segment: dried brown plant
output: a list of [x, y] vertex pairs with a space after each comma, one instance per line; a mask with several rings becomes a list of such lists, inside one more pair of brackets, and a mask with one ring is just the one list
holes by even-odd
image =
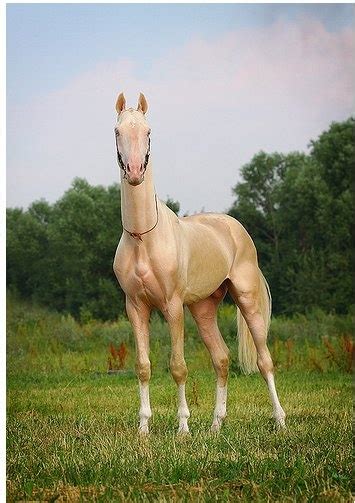
[[108, 357], [108, 371], [113, 371], [122, 370], [125, 368], [128, 352], [126, 344], [123, 342], [116, 348], [112, 342], [111, 342], [109, 346], [109, 352], [111, 356]]

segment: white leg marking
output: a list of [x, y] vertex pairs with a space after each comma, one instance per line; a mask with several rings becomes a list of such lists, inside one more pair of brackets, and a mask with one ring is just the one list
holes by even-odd
[[187, 405], [185, 393], [185, 384], [182, 384], [178, 385], [178, 399], [179, 401], [178, 410], [179, 426], [178, 433], [188, 433], [189, 431], [188, 425], [187, 421], [190, 416], [190, 413]]
[[149, 383], [143, 383], [139, 382], [140, 402], [141, 402], [139, 414], [140, 420], [139, 428], [139, 432], [144, 433], [149, 433], [148, 422], [152, 414], [150, 405], [149, 392]]
[[220, 430], [223, 420], [226, 416], [227, 392], [227, 385], [221, 386], [217, 384], [216, 391], [216, 403], [214, 413], [213, 422], [211, 428], [212, 431], [217, 432]]
[[280, 404], [276, 390], [275, 386], [274, 377], [273, 373], [267, 373], [267, 383], [271, 400], [273, 408], [273, 414], [278, 428], [285, 428], [285, 419], [286, 415]]

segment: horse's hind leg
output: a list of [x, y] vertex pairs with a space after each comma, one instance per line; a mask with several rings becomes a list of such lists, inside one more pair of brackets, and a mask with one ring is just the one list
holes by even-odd
[[199, 333], [203, 341], [210, 353], [217, 378], [216, 395], [216, 401], [212, 425], [211, 427], [212, 431], [219, 431], [223, 420], [226, 416], [227, 384], [229, 361], [229, 351], [220, 333], [217, 323], [217, 317], [216, 317], [218, 305], [223, 298], [227, 290], [227, 286], [223, 285], [213, 294], [207, 298], [189, 306], [189, 308], [197, 324]]
[[[256, 349], [256, 359], [257, 365], [261, 373], [267, 384], [273, 408], [273, 414], [278, 427], [285, 427], [285, 414], [280, 404], [277, 393], [274, 380], [274, 371], [272, 359], [267, 344], [267, 332], [268, 328], [263, 311], [262, 306], [269, 302], [268, 294], [264, 282], [263, 278], [257, 265], [251, 264], [244, 264], [232, 273], [228, 288], [231, 295], [238, 306], [248, 327]], [[249, 334], [244, 334], [244, 337], [249, 337]], [[255, 350], [253, 348], [248, 351]]]

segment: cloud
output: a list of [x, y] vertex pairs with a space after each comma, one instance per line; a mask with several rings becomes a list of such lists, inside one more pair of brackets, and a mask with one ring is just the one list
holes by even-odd
[[148, 73], [141, 78], [138, 61], [121, 60], [97, 64], [90, 72], [79, 75], [65, 86], [22, 107], [8, 107], [7, 158], [8, 206], [25, 205], [42, 196], [53, 201], [61, 195], [75, 176], [86, 177], [90, 183], [109, 184], [120, 179], [114, 152], [113, 128], [115, 119], [114, 105], [118, 91], [124, 90], [129, 104], [135, 106], [139, 91], [146, 93], [150, 108], [148, 117], [152, 127], [152, 156], [157, 190], [162, 199], [169, 195], [179, 200], [184, 211], [224, 211], [232, 203], [231, 188], [237, 182], [239, 168], [261, 149], [285, 151], [306, 149], [309, 140], [316, 137], [334, 120], [343, 120], [353, 113], [353, 82], [354, 31], [348, 28], [338, 32], [329, 32], [317, 21], [286, 22], [281, 20], [263, 29], [244, 29], [227, 33], [219, 37], [207, 40], [200, 38], [191, 39], [186, 45], [167, 51], [164, 57], [156, 60]]

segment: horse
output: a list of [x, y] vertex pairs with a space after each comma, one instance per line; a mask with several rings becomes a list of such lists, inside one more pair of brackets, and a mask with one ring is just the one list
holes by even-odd
[[239, 340], [238, 356], [241, 368], [246, 374], [259, 370], [267, 384], [273, 408], [273, 415], [278, 428], [285, 427], [285, 413], [280, 404], [275, 385], [272, 359], [267, 344], [267, 337], [271, 315], [271, 299], [269, 287], [258, 265], [257, 253], [253, 241], [243, 226], [235, 219], [226, 214], [204, 213], [180, 218], [157, 197], [154, 187], [152, 166], [150, 153], [151, 131], [146, 118], [148, 106], [145, 96], [140, 92], [137, 109], [127, 108], [124, 93], [119, 93], [116, 103], [117, 121], [114, 127], [117, 157], [121, 175], [121, 211], [123, 232], [116, 251], [113, 266], [114, 273], [126, 297], [126, 312], [134, 333], [136, 352], [136, 371], [140, 391], [139, 432], [146, 435], [149, 431], [149, 420], [152, 416], [149, 394], [149, 383], [151, 376], [151, 366], [149, 356], [149, 323], [151, 311], [155, 309], [160, 310], [168, 325], [171, 338], [170, 371], [178, 389], [178, 434], [189, 433], [188, 420], [190, 414], [186, 399], [185, 388], [188, 372], [184, 357], [184, 305], [189, 309], [197, 325], [198, 332], [210, 354], [216, 376], [216, 398], [211, 431], [218, 432], [226, 415], [229, 351], [217, 326], [217, 308], [228, 291], [237, 307], [237, 324]]

